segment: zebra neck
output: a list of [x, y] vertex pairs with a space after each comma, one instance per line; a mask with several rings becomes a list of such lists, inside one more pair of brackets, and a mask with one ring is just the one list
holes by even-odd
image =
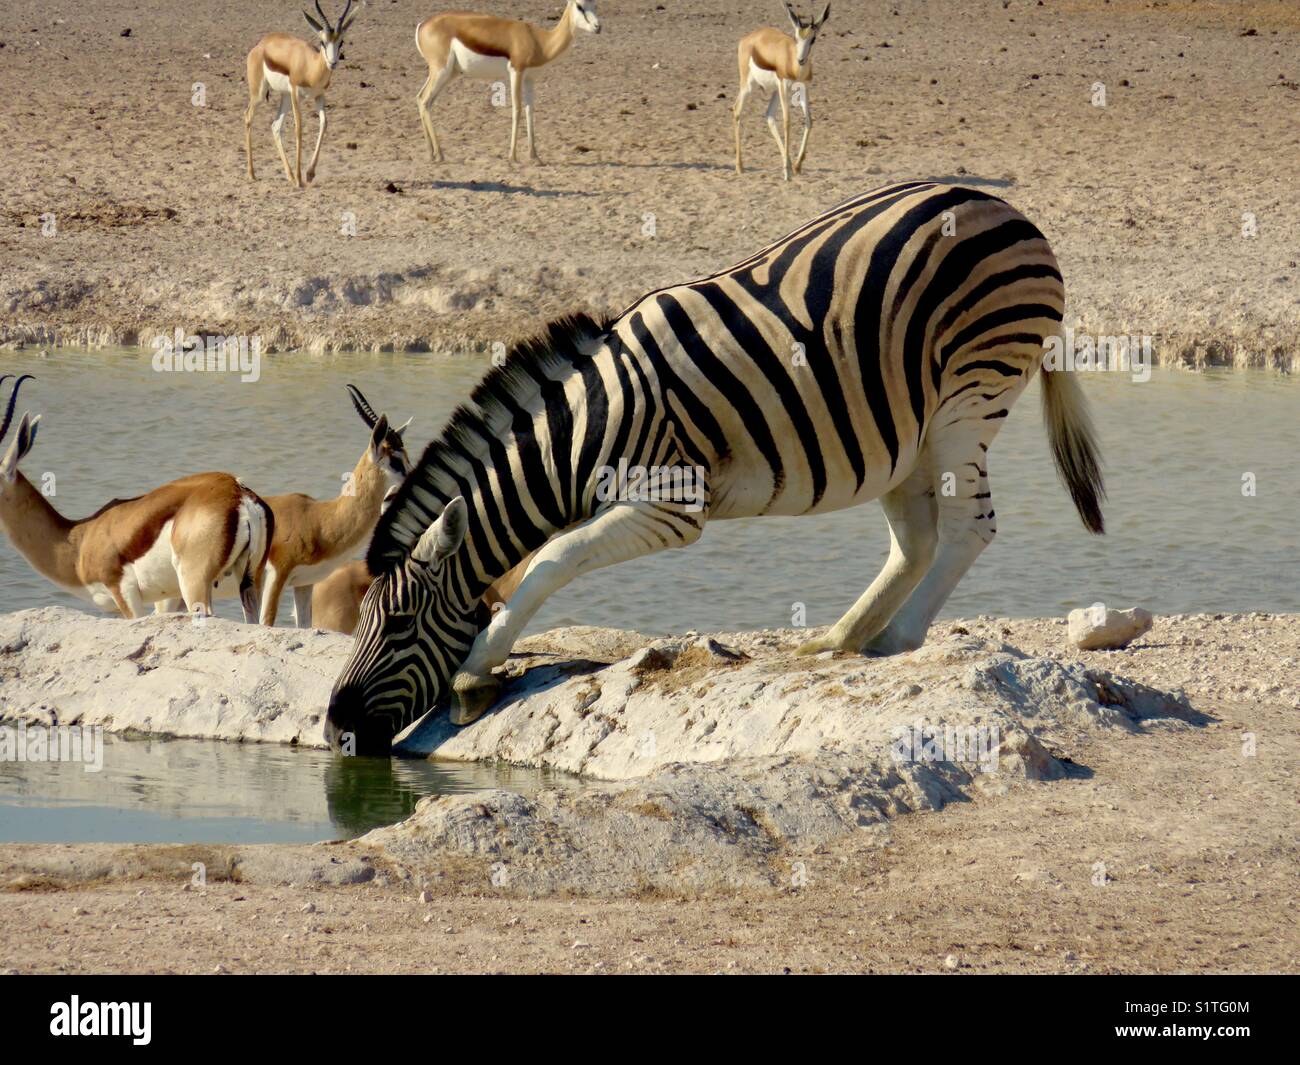
[[[582, 421], [572, 406], [574, 391], [571, 377], [539, 382], [538, 403], [529, 405], [532, 410], [515, 412], [510, 430], [487, 444], [485, 452], [474, 462], [465, 497], [470, 509], [469, 531], [460, 557], [463, 563], [464, 590], [472, 601], [495, 587], [519, 582], [518, 570], [549, 538], [591, 516], [594, 496], [590, 486], [604, 457], [575, 435], [575, 420]], [[583, 402], [580, 407], [589, 411], [592, 404]]]

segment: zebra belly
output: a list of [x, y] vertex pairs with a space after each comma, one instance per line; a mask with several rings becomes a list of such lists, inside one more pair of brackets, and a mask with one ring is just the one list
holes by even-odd
[[847, 469], [838, 474], [830, 474], [820, 497], [816, 498], [813, 482], [806, 469], [787, 469], [779, 490], [775, 492], [772, 471], [766, 459], [756, 452], [742, 453], [729, 456], [709, 481], [710, 503], [708, 518], [714, 520], [762, 516], [792, 516], [826, 513], [859, 505], [877, 499], [906, 478], [914, 463], [914, 457], [901, 462], [892, 473], [887, 466], [867, 467], [862, 484], [858, 484], [856, 475]]

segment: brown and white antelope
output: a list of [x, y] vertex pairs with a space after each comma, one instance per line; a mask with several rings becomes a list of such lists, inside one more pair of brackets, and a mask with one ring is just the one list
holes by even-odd
[[[313, 588], [312, 607], [315, 627], [350, 635], [354, 633], [359, 620], [362, 601], [374, 580], [365, 559], [357, 559], [343, 566]], [[524, 579], [532, 554], [488, 588], [483, 597], [484, 604], [494, 613], [506, 604]]]
[[[262, 38], [247, 55], [246, 68], [250, 99], [244, 115], [248, 179], [255, 180], [251, 128], [257, 106], [273, 92], [280, 93], [278, 113], [272, 124], [273, 136], [289, 182], [300, 188], [313, 181], [326, 128], [325, 97], [334, 70], [342, 57], [342, 38], [356, 16], [349, 16], [352, 0], [348, 2], [337, 24], [332, 26], [316, 0], [320, 22], [304, 11], [304, 17], [318, 35], [318, 45], [312, 45], [288, 34], [273, 31]], [[318, 137], [305, 177], [302, 170], [302, 129], [301, 102], [312, 103], [319, 123]], [[295, 129], [295, 166], [290, 167], [281, 136], [284, 120], [292, 109]]]
[[347, 385], [355, 409], [372, 432], [369, 442], [337, 498], [323, 501], [298, 493], [266, 497], [275, 517], [275, 535], [272, 541], [261, 608], [262, 624], [274, 625], [282, 592], [287, 587], [293, 590], [295, 624], [300, 628], [312, 625], [313, 586], [347, 564], [357, 550], [365, 547], [379, 519], [390, 489], [401, 482], [410, 466], [402, 435], [411, 422], [390, 429], [386, 415], [377, 415], [354, 385]]
[[509, 84], [512, 113], [509, 162], [517, 163], [517, 144], [521, 109], [525, 120], [530, 161], [542, 164], [534, 144], [534, 80], [540, 69], [555, 60], [571, 46], [577, 29], [599, 34], [601, 28], [594, 0], [568, 0], [562, 16], [554, 29], [539, 28], [523, 21], [459, 11], [436, 15], [420, 23], [416, 29], [416, 47], [428, 65], [428, 77], [415, 99], [433, 162], [444, 159], [432, 121], [432, 103], [457, 74], [491, 82], [498, 81]]
[[[67, 591], [127, 618], [140, 617], [149, 604], [182, 598], [188, 611], [210, 615], [213, 596], [239, 595], [246, 622], [256, 622], [260, 584], [274, 530], [274, 518], [268, 505], [236, 478], [226, 473], [204, 473], [176, 480], [138, 498], [111, 501], [93, 515], [80, 521], [65, 518], [17, 468], [33, 447], [41, 417], [23, 413], [12, 444], [0, 462], [0, 520], [14, 546], [38, 572]], [[24, 375], [15, 381], [0, 428], [0, 443], [10, 427]]]
[[[830, 3], [826, 5], [819, 17], [806, 22], [787, 1], [784, 5], [794, 31], [793, 37], [773, 28], [760, 28], [741, 39], [738, 51], [740, 90], [733, 114], [737, 173], [743, 173], [740, 125], [741, 114], [751, 91], [757, 89], [770, 95], [766, 116], [767, 125], [782, 154], [784, 181], [801, 172], [806, 155], [812, 123], [808, 88], [812, 80], [811, 49], [830, 12]], [[790, 149], [790, 106], [798, 106], [803, 113], [804, 125], [800, 148], [792, 163]]]

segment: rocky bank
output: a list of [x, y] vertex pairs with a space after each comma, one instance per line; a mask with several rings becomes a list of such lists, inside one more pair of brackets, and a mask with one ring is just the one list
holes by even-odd
[[[806, 633], [792, 631], [655, 638], [612, 630], [562, 629], [525, 640], [506, 668], [509, 678], [498, 708], [470, 727], [455, 730], [439, 712], [409, 729], [399, 748], [408, 756], [502, 760], [584, 774], [587, 788], [549, 790], [528, 798], [501, 790], [426, 799], [406, 822], [370, 833], [347, 847], [346, 862], [336, 848], [234, 848], [221, 861], [247, 876], [302, 881], [375, 876], [418, 879], [467, 862], [506, 890], [600, 894], [783, 884], [799, 855], [849, 833], [874, 830], [896, 815], [1004, 793], [1025, 780], [1052, 781], [1077, 773], [1068, 752], [1085, 739], [1124, 742], [1148, 729], [1193, 729], [1207, 720], [1182, 693], [1140, 684], [1091, 661], [1064, 661], [1020, 649], [959, 623], [940, 626], [919, 652], [881, 661], [841, 655], [797, 659], [792, 649]], [[8, 723], [100, 725], [114, 731], [320, 745], [322, 711], [350, 640], [323, 632], [254, 628], [214, 618], [198, 626], [185, 617], [149, 617], [126, 623], [54, 607], [0, 616], [0, 706]]]

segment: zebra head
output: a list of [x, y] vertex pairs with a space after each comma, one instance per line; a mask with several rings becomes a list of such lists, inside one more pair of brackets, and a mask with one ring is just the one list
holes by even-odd
[[821, 28], [829, 17], [830, 3], [826, 4], [820, 16], [806, 21], [795, 10], [788, 1], [784, 5], [792, 26], [797, 49], [796, 60], [801, 68], [808, 62], [812, 47]]
[[490, 612], [480, 599], [467, 600], [460, 577], [458, 554], [466, 534], [469, 513], [463, 497], [453, 498], [400, 564], [376, 575], [361, 604], [352, 653], [332, 692], [324, 731], [330, 746], [350, 753], [388, 755], [393, 737], [433, 706], [447, 693], [451, 676], [465, 660], [474, 640], [490, 619]]

